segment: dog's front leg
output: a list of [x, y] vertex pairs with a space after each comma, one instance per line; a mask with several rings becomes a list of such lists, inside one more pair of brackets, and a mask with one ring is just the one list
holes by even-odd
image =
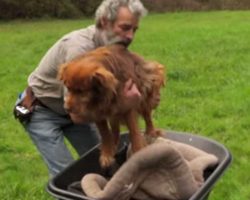
[[115, 140], [116, 148], [119, 144], [120, 138], [120, 121], [116, 118], [111, 118], [110, 121], [111, 130], [114, 137], [114, 142]]
[[138, 125], [138, 119], [137, 112], [133, 111], [129, 111], [126, 116], [126, 120], [127, 126], [129, 130], [129, 136], [132, 147], [132, 151], [134, 152], [138, 151], [144, 147], [145, 145], [146, 147], [146, 142], [144, 138], [140, 132]]
[[114, 161], [114, 154], [115, 156], [116, 147], [114, 137], [109, 128], [106, 120], [101, 120], [103, 121], [96, 122], [96, 124], [99, 130], [101, 137], [102, 140], [101, 147], [100, 163], [103, 168], [106, 168], [112, 165]]
[[[152, 111], [150, 110], [144, 110], [142, 114], [145, 121], [146, 128], [145, 132], [146, 136], [152, 137], [156, 137], [164, 135], [163, 134], [161, 130], [155, 128], [153, 124], [152, 115]], [[149, 137], [148, 139], [150, 139]]]

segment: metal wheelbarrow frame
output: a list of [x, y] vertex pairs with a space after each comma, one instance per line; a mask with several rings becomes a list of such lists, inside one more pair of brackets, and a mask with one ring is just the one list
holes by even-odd
[[[228, 149], [223, 145], [211, 139], [201, 136], [193, 134], [181, 132], [170, 131], [166, 131], [166, 136], [167, 138], [175, 141], [184, 143], [200, 149], [208, 153], [213, 154], [219, 158], [219, 163], [214, 169], [210, 169], [204, 173], [205, 181], [203, 185], [195, 192], [189, 200], [207, 200], [211, 191], [216, 183], [225, 171], [231, 162], [232, 157]], [[64, 200], [95, 200], [84, 195], [76, 192], [69, 191], [68, 188], [69, 185], [75, 182], [79, 182], [85, 174], [90, 173], [97, 173], [105, 176], [104, 172], [99, 165], [99, 145], [97, 145], [77, 160], [64, 170], [49, 181], [47, 185], [47, 192], [53, 196], [59, 199]], [[128, 134], [121, 134], [121, 144], [128, 144]]]

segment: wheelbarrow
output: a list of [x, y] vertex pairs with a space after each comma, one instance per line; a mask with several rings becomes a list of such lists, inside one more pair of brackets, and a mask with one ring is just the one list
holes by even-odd
[[[80, 186], [72, 187], [75, 183], [79, 183], [84, 175], [91, 173], [95, 173], [100, 174], [103, 176], [111, 176], [111, 172], [102, 169], [99, 164], [99, 153], [100, 155], [99, 144], [94, 147], [64, 170], [49, 181], [47, 185], [47, 192], [57, 199], [66, 200], [96, 200], [88, 197], [81, 191]], [[215, 185], [215, 184], [223, 174], [230, 164], [232, 159], [232, 157], [228, 149], [223, 145], [213, 140], [199, 135], [181, 132], [169, 131], [165, 131], [166, 137], [169, 139], [187, 144], [202, 150], [208, 153], [214, 154], [219, 160], [218, 164], [214, 168], [210, 168], [204, 172], [205, 181], [201, 187], [188, 199], [190, 200], [207, 200], [211, 191]], [[124, 153], [129, 142], [128, 135], [127, 133], [121, 135], [121, 142], [120, 149], [117, 154], [116, 159], [117, 163], [122, 164], [125, 159], [125, 153]]]

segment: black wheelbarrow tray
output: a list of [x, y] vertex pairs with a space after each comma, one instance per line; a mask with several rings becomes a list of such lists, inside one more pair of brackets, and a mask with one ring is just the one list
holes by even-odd
[[[88, 173], [97, 173], [105, 176], [107, 175], [107, 171], [104, 172], [99, 165], [99, 145], [97, 145], [68, 167], [56, 176], [49, 181], [47, 185], [47, 191], [53, 196], [58, 199], [65, 200], [95, 200], [84, 195], [81, 191], [69, 189], [69, 186], [75, 183], [79, 183], [83, 176]], [[170, 131], [166, 131], [166, 137], [169, 139], [187, 144], [205, 151], [205, 152], [213, 154], [218, 157], [219, 161], [218, 165], [212, 169], [207, 169], [204, 173], [205, 181], [203, 185], [193, 194], [189, 200], [207, 200], [209, 195], [215, 184], [219, 179], [225, 171], [231, 162], [232, 158], [230, 153], [227, 148], [221, 144], [213, 140], [197, 135], [193, 134]], [[122, 150], [128, 143], [128, 134], [122, 134], [121, 139], [121, 147], [120, 154], [126, 150]], [[118, 156], [118, 164], [124, 156]]]

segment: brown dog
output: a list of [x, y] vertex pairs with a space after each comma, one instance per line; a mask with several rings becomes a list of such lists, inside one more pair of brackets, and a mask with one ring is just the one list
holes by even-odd
[[[63, 65], [60, 69], [59, 76], [68, 90], [65, 100], [65, 107], [74, 122], [78, 123], [87, 122], [95, 122], [101, 135], [102, 139], [100, 162], [102, 167], [107, 167], [112, 164], [118, 143], [120, 132], [120, 124], [123, 123], [128, 127], [131, 144], [134, 152], [139, 150], [146, 145], [145, 141], [140, 132], [138, 124], [138, 114], [143, 116], [146, 124], [146, 134], [152, 136], [158, 136], [161, 132], [154, 128], [151, 115], [153, 109], [158, 105], [159, 101], [160, 89], [164, 84], [165, 79], [164, 72], [164, 66], [156, 62], [146, 61], [139, 56], [129, 51], [121, 45], [111, 45], [113, 46], [102, 47], [87, 53], [80, 57], [70, 62]], [[123, 90], [125, 82], [130, 79], [135, 83], [141, 95], [139, 104], [133, 105], [126, 105], [123, 100]]]

